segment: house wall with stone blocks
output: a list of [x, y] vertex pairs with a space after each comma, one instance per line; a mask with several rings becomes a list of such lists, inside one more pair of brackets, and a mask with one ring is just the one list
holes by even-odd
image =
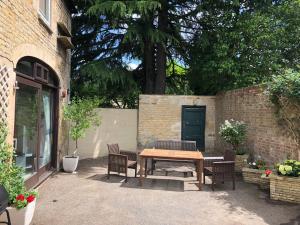
[[216, 97], [216, 149], [223, 152], [225, 144], [218, 134], [220, 124], [227, 120], [231, 119], [244, 121], [248, 127], [247, 141], [244, 147], [246, 147], [255, 156], [260, 156], [272, 164], [286, 159], [287, 157], [300, 160], [300, 150], [296, 143], [278, 124], [273, 105], [269, 100], [262, 87], [256, 86], [245, 88], [219, 93]]
[[139, 148], [146, 147], [153, 147], [155, 141], [161, 139], [181, 139], [181, 119], [182, 107], [183, 105], [198, 106], [206, 106], [205, 140], [205, 151], [210, 152], [214, 150], [215, 140], [215, 96], [192, 96], [158, 95], [140, 95], [139, 100], [138, 123], [138, 144]]
[[[14, 70], [18, 61], [25, 56], [29, 56], [37, 58], [50, 66], [54, 70], [58, 77], [60, 82], [60, 90], [65, 90], [69, 88], [70, 66], [70, 51], [62, 47], [57, 41], [58, 31], [57, 26], [57, 22], [63, 22], [70, 31], [71, 29], [71, 15], [63, 0], [51, 0], [51, 22], [49, 27], [41, 20], [38, 12], [39, 4], [39, 0], [0, 0], [0, 68], [6, 68], [9, 78], [7, 82], [9, 86], [8, 108], [7, 106], [9, 133], [9, 141], [12, 142], [14, 129], [15, 95], [14, 85], [16, 80], [16, 74]], [[61, 153], [66, 149], [66, 130], [63, 126], [62, 121], [62, 105], [66, 102], [66, 98], [60, 98], [59, 105], [60, 110], [58, 151]]]

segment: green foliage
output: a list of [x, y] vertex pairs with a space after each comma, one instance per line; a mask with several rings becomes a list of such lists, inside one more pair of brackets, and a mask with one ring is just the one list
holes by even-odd
[[279, 123], [286, 133], [294, 139], [299, 146], [300, 142], [300, 73], [292, 70], [287, 70], [283, 73], [275, 76], [273, 76], [271, 81], [267, 83], [267, 93], [271, 101], [275, 106], [277, 118]]
[[100, 124], [100, 119], [95, 110], [99, 105], [100, 104], [100, 100], [96, 98], [84, 99], [78, 97], [74, 97], [76, 98], [73, 98], [70, 104], [64, 107], [64, 119], [69, 121], [70, 123], [70, 133], [71, 137], [75, 142], [76, 140], [76, 149], [73, 155], [75, 155], [77, 151], [78, 145], [78, 139], [84, 137], [86, 131], [89, 127], [94, 126], [99, 126]]
[[7, 191], [9, 195], [9, 204], [11, 205], [15, 203], [16, 196], [21, 193], [25, 193], [25, 188], [23, 176], [23, 170], [22, 168], [17, 166], [13, 160], [13, 150], [9, 144], [7, 142], [7, 127], [5, 123], [0, 123], [0, 178], [0, 185], [4, 186], [4, 187]]
[[276, 165], [276, 169], [278, 173], [278, 174], [286, 176], [292, 176], [296, 177], [300, 176], [300, 161], [292, 160], [285, 160], [284, 163]]
[[249, 166], [249, 167], [253, 169], [265, 170], [267, 169], [266, 162], [265, 160], [261, 159], [257, 159], [256, 161], [251, 163], [250, 161]]
[[270, 99], [274, 104], [278, 105], [280, 104], [280, 100], [282, 97], [286, 98], [290, 101], [300, 104], [300, 72], [298, 72], [291, 70], [287, 70], [283, 73], [278, 75], [274, 75], [271, 81], [266, 85], [268, 86], [267, 90], [270, 97]]
[[190, 69], [188, 75], [192, 89], [196, 94], [214, 94], [219, 91], [254, 85], [262, 83], [271, 79], [273, 74], [278, 74], [288, 67], [299, 71], [300, 47], [299, 49], [300, 31], [299, 27], [300, 19], [300, 2], [297, 0], [273, 1], [211, 1], [203, 1], [197, 6], [204, 16], [199, 19], [200, 28], [194, 37], [189, 49], [189, 63]]
[[222, 124], [221, 124], [219, 132], [220, 136], [228, 143], [232, 145], [234, 151], [238, 151], [240, 145], [246, 140], [247, 128], [246, 124], [244, 122], [236, 121], [232, 119], [230, 120], [224, 120], [226, 121]]
[[101, 106], [109, 106], [111, 107], [116, 106], [120, 108], [136, 108], [138, 96], [140, 92], [136, 82], [130, 72], [127, 68], [123, 67], [117, 63], [113, 64], [108, 64], [110, 63], [103, 61], [98, 62], [92, 62], [86, 65], [81, 68], [81, 73], [83, 76], [80, 83], [74, 83], [73, 87], [75, 87], [75, 95], [79, 95], [85, 97], [102, 96]]

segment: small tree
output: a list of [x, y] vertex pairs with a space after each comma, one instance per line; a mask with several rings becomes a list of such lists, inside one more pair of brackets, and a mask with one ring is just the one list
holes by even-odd
[[237, 152], [239, 151], [239, 147], [246, 139], [246, 133], [247, 133], [246, 129], [247, 127], [245, 123], [240, 121], [235, 121], [232, 119], [230, 120], [224, 120], [226, 121], [222, 124], [221, 124], [219, 133], [224, 140], [228, 143], [231, 144], [234, 151]]
[[78, 139], [84, 137], [86, 131], [89, 127], [94, 126], [99, 126], [100, 124], [100, 119], [98, 115], [96, 114], [95, 109], [99, 106], [100, 102], [99, 100], [95, 98], [91, 99], [84, 99], [76, 97], [72, 99], [71, 103], [64, 108], [64, 118], [70, 122], [70, 132], [71, 138], [75, 141], [76, 145], [76, 148], [74, 152], [73, 151], [73, 156], [75, 156], [78, 150]]

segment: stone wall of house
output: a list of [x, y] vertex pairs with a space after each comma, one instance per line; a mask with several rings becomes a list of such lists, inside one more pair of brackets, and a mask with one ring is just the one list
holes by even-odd
[[294, 140], [288, 137], [282, 128], [278, 124], [272, 104], [268, 99], [262, 87], [255, 86], [246, 88], [219, 93], [216, 97], [216, 149], [222, 151], [225, 145], [218, 134], [219, 127], [222, 122], [227, 119], [242, 120], [248, 125], [248, 138], [245, 147], [256, 156], [259, 155], [271, 163], [274, 163], [290, 157], [298, 160], [300, 156], [299, 149]]
[[[14, 125], [15, 97], [15, 91], [13, 88], [16, 78], [16, 74], [14, 70], [18, 61], [25, 56], [29, 56], [37, 58], [49, 65], [56, 73], [59, 79], [61, 91], [69, 88], [70, 62], [70, 51], [63, 48], [58, 44], [57, 39], [58, 32], [57, 27], [57, 22], [64, 22], [68, 28], [71, 29], [71, 20], [70, 13], [62, 0], [51, 0], [51, 22], [50, 26], [45, 25], [40, 18], [38, 12], [39, 0], [0, 0], [0, 66], [8, 68], [9, 78], [9, 95], [8, 118], [7, 118], [10, 134], [8, 139], [12, 142]], [[61, 154], [66, 148], [66, 131], [63, 127], [61, 116], [60, 116], [59, 127], [59, 138], [58, 149]], [[62, 105], [66, 102], [66, 98], [64, 99], [60, 98], [60, 115], [62, 112]]]
[[160, 95], [140, 95], [139, 100], [138, 129], [138, 147], [151, 147], [154, 145], [154, 141], [160, 139], [181, 139], [181, 119], [182, 107], [183, 105], [200, 106], [206, 106], [205, 142], [205, 151], [209, 152], [214, 150], [215, 138], [215, 96], [182, 96]]

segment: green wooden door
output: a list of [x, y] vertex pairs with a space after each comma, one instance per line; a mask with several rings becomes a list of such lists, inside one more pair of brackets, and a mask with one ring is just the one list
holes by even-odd
[[206, 107], [204, 106], [182, 106], [182, 140], [187, 140], [196, 141], [197, 145], [197, 148], [202, 151], [206, 150], [205, 149], [205, 123]]

